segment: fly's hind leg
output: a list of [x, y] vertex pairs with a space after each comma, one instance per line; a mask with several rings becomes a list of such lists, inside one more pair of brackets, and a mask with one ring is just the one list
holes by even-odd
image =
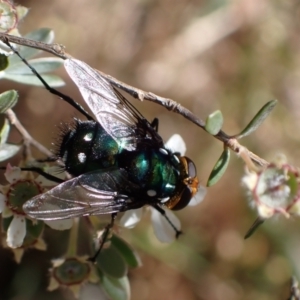
[[173, 229], [174, 229], [176, 238], [178, 238], [182, 233], [182, 231], [181, 231], [177, 228], [176, 227], [168, 217], [165, 212], [159, 205], [155, 204], [151, 206], [154, 207], [167, 221]]

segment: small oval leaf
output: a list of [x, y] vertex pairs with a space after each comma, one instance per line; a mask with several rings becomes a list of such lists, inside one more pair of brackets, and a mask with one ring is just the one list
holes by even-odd
[[208, 187], [213, 185], [218, 182], [221, 177], [222, 177], [226, 170], [230, 159], [230, 151], [226, 146], [225, 148], [217, 162], [214, 167], [209, 177], [207, 184]]
[[223, 123], [223, 116], [221, 112], [222, 111], [217, 110], [208, 116], [206, 120], [205, 129], [207, 132], [213, 135], [215, 135], [222, 129]]
[[0, 138], [0, 144], [5, 144], [8, 138], [8, 137], [10, 130], [10, 124], [7, 118], [6, 120], [5, 118], [4, 123], [4, 124], [2, 128], [1, 127]]
[[20, 150], [21, 146], [10, 144], [1, 144], [0, 147], [0, 160], [1, 162], [8, 159], [12, 157]]
[[[24, 84], [32, 85], [37, 86], [44, 86], [38, 78], [34, 75], [20, 75], [5, 73], [3, 78]], [[64, 81], [59, 77], [55, 75], [42, 75], [43, 79], [52, 87], [60, 87], [64, 85], [65, 85]]]
[[[24, 36], [26, 38], [33, 40], [40, 41], [46, 43], [52, 43], [54, 39], [54, 31], [48, 28], [42, 28], [37, 30], [36, 30], [29, 33]], [[42, 51], [37, 49], [24, 46], [20, 46], [18, 50], [22, 57], [27, 60], [35, 56]], [[9, 58], [10, 64], [11, 65], [15, 64], [20, 62], [20, 58], [16, 55], [14, 55]]]
[[126, 277], [118, 278], [120, 279], [110, 277], [102, 274], [101, 279], [101, 286], [107, 294], [111, 300], [129, 300], [130, 298], [130, 286], [128, 278]]
[[259, 226], [263, 224], [265, 220], [259, 217], [254, 221], [254, 222], [250, 228], [247, 232], [244, 238], [245, 239], [249, 238], [257, 229]]
[[112, 245], [108, 248], [104, 249], [103, 248], [97, 258], [97, 264], [101, 271], [107, 275], [108, 275], [114, 278], [120, 278], [126, 275], [127, 273], [127, 266], [124, 259], [123, 258], [117, 249]]
[[112, 239], [111, 237], [111, 242], [114, 246], [120, 253], [129, 267], [135, 268], [138, 267], [142, 265], [141, 260], [137, 253], [129, 246], [129, 244], [119, 237], [115, 235], [113, 235]]
[[8, 66], [9, 65], [9, 61], [8, 56], [7, 56], [4, 54], [0, 53], [0, 71], [1, 71], [5, 70]]
[[0, 113], [4, 113], [9, 109], [13, 107], [17, 102], [18, 99], [18, 95], [17, 91], [13, 90], [10, 90], [5, 92], [1, 94], [0, 95]]
[[271, 100], [264, 105], [254, 117], [245, 128], [245, 129], [241, 131], [242, 132], [238, 134], [231, 137], [233, 137], [237, 139], [247, 136], [257, 129], [269, 115], [277, 103], [277, 100]]
[[54, 32], [52, 29], [48, 28], [40, 28], [36, 30], [34, 30], [24, 35], [25, 38], [34, 40], [43, 42], [48, 44], [53, 42], [54, 40]]
[[[62, 59], [53, 57], [48, 57], [46, 58], [42, 58], [32, 59], [28, 61], [31, 66], [39, 73], [44, 73], [51, 72], [56, 69], [60, 67], [63, 63]], [[5, 71], [7, 74], [26, 75], [33, 75], [33, 74], [29, 67], [22, 62], [14, 64]]]

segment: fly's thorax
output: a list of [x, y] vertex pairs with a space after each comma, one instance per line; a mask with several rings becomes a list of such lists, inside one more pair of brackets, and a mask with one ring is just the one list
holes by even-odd
[[62, 137], [58, 155], [63, 161], [65, 164], [65, 168], [72, 176], [78, 176], [84, 173], [92, 171], [111, 167], [115, 165], [116, 160], [115, 156], [119, 151], [119, 146], [106, 132], [98, 122], [92, 121], [85, 121], [75, 120], [75, 126], [64, 133]]
[[127, 171], [129, 180], [139, 185], [142, 193], [145, 197], [149, 197], [154, 199], [170, 197], [173, 195], [178, 183], [180, 173], [178, 169], [174, 164], [172, 160], [172, 156], [171, 152], [163, 148], [158, 149], [147, 147], [135, 151], [124, 151], [119, 157], [118, 166], [125, 169]]
[[163, 204], [170, 209], [174, 210], [178, 210], [182, 209], [188, 205], [190, 201], [197, 192], [198, 190], [199, 181], [197, 175], [196, 167], [193, 161], [187, 157], [174, 154], [173, 160], [177, 159], [179, 163], [178, 167], [179, 169], [179, 181], [177, 185], [176, 189], [173, 195], [168, 199], [162, 199]]

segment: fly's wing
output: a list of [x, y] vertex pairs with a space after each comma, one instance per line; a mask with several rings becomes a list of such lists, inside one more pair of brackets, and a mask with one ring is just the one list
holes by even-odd
[[138, 188], [127, 180], [126, 171], [115, 169], [102, 172], [90, 172], [62, 183], [52, 189], [29, 200], [22, 206], [27, 215], [35, 219], [46, 220], [54, 220], [78, 217], [89, 215], [108, 214], [114, 213], [141, 206], [134, 198], [116, 191], [122, 190], [126, 192], [126, 189], [122, 188], [125, 184], [128, 190], [132, 190]]
[[158, 147], [163, 147], [163, 142], [161, 138], [150, 124], [134, 107], [128, 100], [115, 89], [111, 85], [100, 73], [83, 62], [75, 59], [65, 59], [64, 65], [69, 75], [78, 87], [85, 101], [96, 117], [97, 120], [111, 137], [122, 147], [130, 151], [135, 150], [140, 143], [145, 143], [149, 142], [153, 143], [157, 143]]

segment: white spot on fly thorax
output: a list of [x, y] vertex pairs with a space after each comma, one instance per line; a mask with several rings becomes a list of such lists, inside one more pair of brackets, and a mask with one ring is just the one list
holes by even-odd
[[163, 148], [159, 148], [160, 153], [165, 154], [163, 155], [168, 155], [168, 151], [167, 150]]
[[175, 185], [173, 185], [169, 183], [168, 182], [165, 186], [166, 188], [175, 189]]
[[78, 154], [78, 159], [80, 163], [84, 163], [86, 160], [86, 154], [82, 152]]
[[180, 163], [180, 161], [177, 155], [174, 154], [173, 156], [174, 160], [178, 163]]
[[147, 193], [148, 196], [152, 197], [156, 196], [157, 192], [154, 190], [148, 190]]
[[92, 140], [93, 136], [93, 133], [88, 133], [83, 137], [84, 141], [88, 141], [87, 142]]
[[170, 197], [167, 197], [163, 198], [157, 198], [159, 199], [161, 203], [165, 203], [165, 202], [169, 201]]

